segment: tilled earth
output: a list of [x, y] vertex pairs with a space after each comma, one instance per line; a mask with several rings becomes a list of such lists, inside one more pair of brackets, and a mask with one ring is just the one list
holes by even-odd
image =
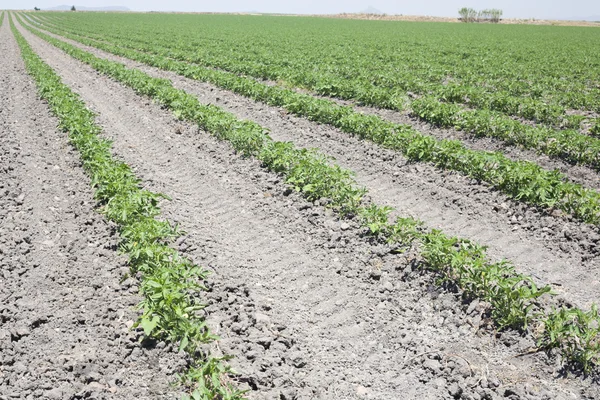
[[[482, 303], [463, 303], [455, 292], [439, 289], [434, 277], [419, 271], [414, 250], [399, 256], [386, 247], [369, 243], [351, 221], [340, 221], [321, 205], [309, 203], [287, 189], [280, 179], [195, 127], [176, 121], [169, 113], [21, 29], [33, 48], [98, 115], [97, 121], [114, 143], [114, 153], [132, 166], [147, 188], [165, 193], [174, 200], [163, 204], [164, 215], [188, 232], [176, 243], [180, 250], [214, 272], [209, 279], [207, 319], [220, 338], [212, 351], [232, 354], [240, 386], [251, 390], [248, 395], [254, 399], [453, 399], [592, 399], [600, 396], [597, 386], [587, 378], [562, 376], [559, 361], [543, 353], [532, 353], [533, 339], [510, 332], [497, 334], [486, 328]], [[285, 115], [279, 111], [212, 87], [142, 67], [154, 76], [168, 76], [179, 87], [271, 129], [274, 139], [292, 140], [300, 146], [320, 147], [354, 171], [376, 201], [422, 217], [429, 225], [489, 243], [494, 255], [512, 258], [523, 271], [536, 273], [541, 281], [564, 284], [564, 297], [585, 304], [595, 295], [579, 290], [573, 274], [594, 283], [592, 253], [554, 228], [568, 226], [572, 232], [586, 232], [587, 226], [516, 205], [491, 190], [453, 174], [442, 173], [425, 165], [410, 165], [396, 155], [341, 134], [335, 130]], [[97, 295], [70, 296], [74, 308], [60, 308], [79, 327], [78, 318], [100, 324], [109, 334], [129, 335], [135, 344], [137, 333], [124, 330], [134, 318], [129, 305], [135, 303], [135, 282], [129, 280], [119, 286], [123, 263], [116, 255], [114, 233], [95, 213], [86, 181], [63, 137], [55, 131], [44, 105], [36, 99], [32, 84], [15, 88], [34, 104], [14, 104], [15, 111], [31, 118], [36, 113], [22, 111], [36, 108], [61, 145], [54, 149], [37, 137], [30, 138], [31, 150], [14, 153], [23, 169], [32, 168], [24, 154], [56, 164], [42, 185], [43, 170], [25, 184], [40, 193], [33, 199], [42, 212], [57, 199], [65, 198], [65, 181], [78, 188], [66, 193], [87, 199], [71, 202], [83, 210], [69, 213], [66, 203], [48, 226], [73, 232], [85, 246], [73, 245], [55, 253], [82, 261], [78, 267], [63, 265], [64, 282], [81, 281], [80, 291]], [[118, 369], [131, 378], [119, 380], [132, 385], [119, 389], [123, 398], [139, 398], [144, 389], [150, 398], [165, 398], [161, 391], [182, 361], [166, 349], [149, 350], [134, 344], [128, 353], [100, 332], [89, 335], [99, 354], [111, 355], [113, 361], [88, 360], [90, 370]], [[30, 340], [28, 349], [51, 348], [79, 341], [82, 335], [74, 329], [62, 331], [47, 347], [33, 332], [15, 343]], [[31, 273], [9, 278], [62, 300], [63, 292]], [[47, 389], [35, 386], [23, 396], [13, 367], [3, 383], [12, 394], [26, 398]], [[20, 66], [19, 55], [6, 23], [1, 29], [8, 62]], [[47, 274], [49, 269], [42, 262], [48, 254], [30, 250], [23, 264]], [[2, 103], [3, 151], [11, 155], [14, 147], [4, 137], [23, 137], [10, 131]], [[68, 381], [75, 373], [66, 369], [56, 370], [57, 379], [47, 384], [52, 391], [56, 381]], [[50, 234], [30, 242], [48, 240], [60, 247], [60, 235], [46, 226]], [[4, 74], [19, 82], [29, 82], [19, 67]], [[31, 211], [24, 226], [39, 223], [44, 217]], [[1, 201], [18, 201], [20, 192], [9, 189]], [[26, 179], [27, 172], [13, 169], [8, 180]], [[22, 247], [6, 241], [3, 252], [18, 253]], [[12, 337], [10, 319], [0, 327]], [[53, 313], [41, 327], [52, 326], [56, 318]], [[107, 285], [114, 288], [104, 297], [98, 292]], [[87, 278], [65, 278], [85, 271]], [[57, 398], [85, 397], [77, 392]], [[115, 397], [99, 389], [94, 393]], [[39, 132], [43, 123], [33, 121]], [[35, 296], [21, 293], [26, 301]], [[525, 226], [538, 220], [531, 230]], [[61, 174], [79, 177], [68, 179]]]
[[[567, 301], [586, 308], [600, 297], [600, 282], [597, 272], [600, 267], [600, 234], [597, 227], [577, 221], [556, 211], [550, 213], [523, 205], [480, 183], [456, 173], [441, 171], [429, 165], [410, 163], [397, 153], [383, 149], [371, 143], [359, 140], [334, 128], [289, 115], [284, 109], [265, 105], [208, 84], [195, 81], [85, 46], [76, 45], [98, 56], [124, 63], [132, 68], [138, 68], [153, 76], [172, 80], [174, 86], [197, 96], [202, 103], [217, 105], [243, 119], [252, 120], [269, 129], [272, 137], [277, 140], [292, 141], [301, 147], [316, 148], [333, 157], [339, 165], [355, 172], [357, 181], [369, 190], [370, 195], [376, 203], [394, 207], [400, 214], [415, 216], [432, 228], [440, 229], [449, 234], [474, 240], [489, 247], [489, 254], [498, 259], [505, 258], [513, 262], [519, 271], [532, 276], [541, 284], [552, 284], [556, 292], [564, 295]], [[596, 174], [588, 169], [570, 166], [545, 157], [535, 156], [536, 160], [561, 169], [590, 182]], [[412, 121], [418, 129], [439, 137], [464, 136], [458, 132], [438, 129]], [[471, 145], [476, 148], [498, 150], [499, 143], [488, 139], [478, 140], [471, 139]], [[510, 148], [508, 152], [518, 159], [531, 159], [532, 153]], [[406, 123], [411, 121], [405, 117], [396, 116]], [[74, 75], [73, 84], [78, 81]]]
[[38, 99], [35, 86], [25, 71], [17, 46], [5, 21], [0, 31], [0, 53], [3, 57], [0, 69], [0, 399], [135, 399], [177, 398], [169, 383], [185, 361], [163, 345], [148, 350], [140, 344], [141, 333], [128, 330], [137, 316], [132, 307], [139, 302], [135, 281], [119, 282], [127, 270], [125, 260], [116, 254], [117, 238], [114, 231], [94, 209], [94, 202], [88, 179], [83, 173], [76, 154], [71, 150], [65, 135], [56, 130], [57, 121], [49, 115], [48, 107]]

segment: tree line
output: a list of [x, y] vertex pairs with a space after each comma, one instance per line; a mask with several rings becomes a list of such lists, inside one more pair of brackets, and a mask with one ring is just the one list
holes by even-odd
[[478, 11], [472, 8], [463, 7], [459, 10], [460, 20], [463, 22], [487, 22], [498, 23], [503, 13], [503, 11], [499, 9], [487, 9]]

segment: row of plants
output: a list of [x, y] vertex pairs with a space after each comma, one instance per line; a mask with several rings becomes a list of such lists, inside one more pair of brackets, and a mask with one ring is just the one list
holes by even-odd
[[141, 272], [140, 290], [142, 299], [138, 306], [142, 313], [133, 327], [141, 327], [147, 337], [171, 342], [187, 353], [189, 364], [181, 379], [189, 386], [192, 399], [243, 399], [243, 393], [230, 384], [227, 375], [232, 372], [225, 362], [226, 357], [214, 357], [206, 354], [202, 347], [217, 338], [208, 329], [202, 313], [203, 306], [198, 299], [198, 293], [204, 290], [203, 282], [207, 277], [207, 271], [196, 265], [189, 259], [179, 254], [170, 244], [182, 233], [168, 221], [160, 218], [159, 201], [167, 196], [143, 189], [139, 180], [128, 165], [114, 158], [111, 153], [111, 143], [99, 136], [101, 129], [95, 122], [95, 115], [87, 109], [82, 100], [65, 85], [51, 68], [36, 55], [11, 21], [11, 27], [21, 51], [28, 73], [33, 77], [41, 97], [48, 102], [51, 112], [59, 118], [59, 129], [67, 133], [70, 142], [79, 153], [83, 167], [90, 178], [101, 211], [104, 216], [117, 224], [120, 236], [120, 250], [127, 255], [132, 277]]
[[[600, 109], [594, 85], [554, 88], [551, 96], [538, 93], [513, 93], [507, 88], [500, 88], [495, 80], [508, 80], [503, 69], [490, 72], [490, 77], [484, 82], [461, 79], [457, 77], [457, 69], [465, 68], [464, 62], [450, 66], [444, 64], [437, 68], [438, 57], [444, 57], [444, 62], [448, 61], [448, 54], [438, 54], [430, 49], [422, 56], [427, 59], [414, 62], [414, 53], [400, 64], [377, 63], [377, 58], [368, 60], [368, 65], [362, 65], [361, 60], [342, 58], [348, 64], [342, 64], [338, 58], [321, 68], [324, 62], [318, 49], [306, 48], [303, 53], [292, 53], [293, 58], [277, 61], [279, 54], [261, 51], [259, 55], [242, 51], [232, 54], [227, 50], [229, 46], [222, 46], [224, 39], [220, 37], [212, 43], [206, 43], [206, 39], [195, 36], [187, 36], [185, 32], [178, 32], [161, 40], [154, 36], [150, 39], [141, 26], [139, 31], [132, 30], [130, 26], [103, 31], [98, 29], [98, 23], [91, 30], [71, 19], [70, 24], [62, 24], [61, 28], [74, 33], [90, 35], [98, 39], [122, 40], [126, 38], [134, 48], [143, 50], [148, 46], [156, 51], [156, 43], [169, 43], [162, 48], [174, 58], [273, 81], [284, 81], [291, 85], [315, 90], [319, 94], [357, 101], [382, 108], [401, 109], [407, 105], [407, 92], [438, 97], [446, 101], [465, 104], [472, 108], [491, 110], [556, 126], [577, 128], [584, 117], [566, 114], [566, 107], [577, 108], [583, 106], [576, 99], [589, 98], [591, 109]], [[533, 72], [537, 76], [525, 76], [523, 71], [509, 78], [512, 86], [514, 81], [531, 83], [547, 77], [547, 71], [540, 76], [538, 67]], [[572, 84], [573, 80], [562, 79], [552, 78], [558, 84]], [[544, 81], [543, 89], [547, 92], [552, 86], [551, 82]], [[475, 66], [467, 66], [471, 74]], [[482, 75], [478, 65], [476, 76]], [[316, 51], [318, 56], [312, 57]]]
[[[291, 113], [317, 122], [334, 126], [343, 131], [374, 142], [384, 147], [398, 151], [412, 161], [430, 162], [440, 168], [458, 171], [470, 177], [487, 183], [517, 200], [539, 207], [560, 209], [586, 222], [595, 224], [600, 222], [600, 193], [572, 182], [557, 171], [547, 171], [534, 163], [526, 161], [514, 161], [499, 153], [470, 150], [457, 140], [439, 140], [421, 133], [407, 125], [391, 123], [376, 116], [362, 114], [349, 107], [339, 105], [332, 101], [315, 97], [277, 86], [266, 85], [258, 81], [222, 71], [202, 67], [156, 55], [126, 49], [113, 44], [78, 38], [81, 43], [91, 45], [97, 48], [194, 79], [204, 81], [267, 104], [282, 107]], [[35, 33], [67, 51], [74, 47], [36, 30]], [[548, 147], [557, 146], [549, 142]]]
[[[512, 113], [534, 119], [538, 119], [542, 113], [549, 112], [546, 116], [553, 115], [557, 121], [564, 112], [549, 105], [544, 109], [535, 105], [523, 107], [534, 100], [505, 97], [495, 94], [496, 99], [477, 97], [474, 88], [464, 88], [454, 85], [447, 85], [435, 96], [428, 96], [412, 101], [409, 106], [413, 114], [422, 120], [437, 126], [462, 130], [483, 137], [493, 137], [509, 144], [539, 151], [552, 157], [559, 158], [571, 163], [589, 166], [600, 170], [600, 142], [598, 138], [580, 134], [578, 130], [559, 130], [541, 126], [534, 126], [517, 121], [499, 112], [490, 111], [485, 105], [490, 101], [497, 105], [502, 104], [504, 109], [520, 110]], [[144, 52], [179, 60], [190, 58], [180, 54], [174, 54], [175, 50], [161, 47], [155, 43], [143, 47]], [[401, 97], [396, 96], [395, 106], [385, 100], [375, 91], [360, 91], [380, 106], [387, 106], [388, 108], [401, 107], [398, 102], [404, 102]], [[337, 84], [322, 85], [330, 93], [320, 93], [330, 95], [335, 91], [337, 97], [354, 98], [353, 94], [340, 88], [339, 85], [345, 85], [347, 81], [341, 81]], [[71, 38], [96, 47], [111, 48], [109, 44], [67, 34]], [[468, 97], [470, 105], [480, 109], [468, 109], [453, 103]], [[116, 44], [120, 47], [131, 48], [137, 46], [122, 39]], [[586, 117], [575, 115], [568, 117], [578, 125]], [[53, 31], [64, 36], [65, 32]], [[108, 51], [115, 52], [115, 47]], [[133, 50], [127, 54], [132, 56]]]
[[533, 149], [549, 156], [562, 159], [572, 164], [585, 165], [598, 170], [600, 169], [600, 142], [598, 138], [581, 134], [576, 130], [556, 130], [540, 126], [533, 126], [520, 122], [496, 112], [485, 110], [468, 110], [456, 104], [441, 102], [436, 97], [424, 97], [414, 100], [411, 104], [412, 113], [435, 126], [447, 128], [453, 128], [471, 133], [479, 137], [492, 137], [513, 145], [517, 145], [527, 149]]
[[[589, 30], [553, 31], [538, 27], [500, 28], [490, 29], [482, 27], [468, 29], [440, 24], [391, 24], [318, 21], [309, 19], [297, 19], [291, 24], [271, 18], [259, 22], [260, 18], [204, 17], [182, 16], [161, 18], [161, 29], [152, 39], [169, 38], [173, 47], [187, 46], [191, 53], [209, 58], [227, 53], [226, 61], [262, 66], [264, 71], [286, 67], [298, 70], [310, 69], [319, 72], [331, 72], [348, 79], [359, 77], [372, 78], [366, 80], [392, 87], [402, 83], [395, 80], [395, 73], [406, 74], [411, 71], [415, 82], [439, 83], [448, 79], [475, 86], [487, 87], [491, 93], [507, 89], [519, 97], [543, 98], [549, 100], [570, 92], [579, 97], [588, 89], [593, 89], [597, 75], [592, 68], [599, 63], [591, 58], [595, 34]], [[85, 17], [65, 15], [52, 15], [52, 20], [85, 31], [146, 40], [154, 25], [149, 22], [158, 17], [148, 16], [136, 19], [125, 16]], [[578, 46], [565, 46], [560, 43], [574, 40]], [[353, 36], [352, 46], [347, 45], [347, 36]], [[547, 42], [553, 35], [558, 37], [554, 43]], [[271, 36], [271, 30], [278, 30], [279, 36]], [[313, 36], [320, 33], [328, 39]], [[238, 29], [242, 21], [246, 29]], [[365, 31], [365, 25], [369, 25], [370, 31]], [[504, 57], [494, 57], [498, 52]]]
[[[215, 106], [200, 104], [197, 98], [173, 87], [169, 80], [154, 78], [136, 69], [128, 69], [122, 64], [103, 59], [27, 27], [35, 34], [98, 71], [135, 90], [138, 94], [150, 97], [173, 113], [175, 117], [196, 123], [200, 128], [229, 143], [238, 151], [261, 161], [264, 167], [283, 176], [285, 181], [309, 200], [323, 200], [343, 218], [356, 218], [373, 238], [395, 244], [402, 248], [414, 245], [419, 247], [426, 267], [436, 272], [442, 279], [456, 284], [467, 298], [482, 298], [490, 303], [490, 315], [500, 329], [511, 328], [526, 331], [533, 323], [539, 332], [539, 347], [545, 349], [558, 348], [568, 361], [576, 363], [588, 373], [598, 364], [598, 315], [594, 308], [590, 311], [562, 307], [545, 314], [540, 306], [540, 297], [551, 292], [548, 286], [538, 287], [530, 277], [517, 273], [512, 265], [506, 261], [490, 263], [483, 247], [471, 241], [447, 236], [436, 230], [427, 231], [417, 219], [399, 217], [391, 223], [389, 216], [391, 208], [378, 206], [367, 201], [365, 190], [357, 186], [350, 172], [340, 168], [327, 158], [313, 150], [297, 149], [292, 143], [272, 141], [266, 130], [256, 123], [243, 121]], [[574, 313], [578, 315], [579, 319], [568, 318]]]

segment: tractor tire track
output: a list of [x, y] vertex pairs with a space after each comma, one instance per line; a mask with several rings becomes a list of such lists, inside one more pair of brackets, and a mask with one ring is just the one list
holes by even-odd
[[128, 330], [137, 316], [132, 307], [139, 302], [135, 280], [120, 281], [127, 268], [124, 259], [116, 254], [118, 237], [113, 226], [107, 224], [96, 211], [92, 191], [75, 152], [69, 144], [65, 134], [57, 130], [57, 120], [50, 115], [48, 108], [37, 96], [36, 88], [26, 71], [6, 16], [0, 31], [0, 53], [3, 57], [0, 67], [0, 214], [0, 399], [71, 399], [76, 398], [115, 399], [177, 399], [177, 392], [169, 386], [174, 374], [186, 362], [161, 344], [153, 350], [139, 345], [140, 332]]
[[441, 171], [427, 164], [412, 164], [395, 152], [383, 149], [369, 142], [359, 140], [334, 128], [292, 116], [282, 109], [265, 105], [208, 84], [189, 79], [64, 39], [68, 42], [101, 57], [124, 63], [131, 68], [137, 68], [153, 76], [170, 79], [175, 86], [197, 96], [202, 103], [215, 104], [243, 119], [252, 120], [269, 129], [273, 139], [291, 141], [302, 147], [317, 148], [336, 159], [337, 164], [356, 172], [357, 181], [366, 187], [376, 203], [394, 207], [399, 214], [415, 216], [432, 228], [440, 229], [449, 234], [471, 239], [489, 247], [489, 254], [496, 259], [507, 259], [514, 263], [520, 272], [533, 276], [539, 283], [550, 284], [570, 302], [582, 307], [587, 307], [600, 299], [600, 280], [597, 275], [600, 265], [600, 231], [597, 227], [579, 222], [559, 213], [549, 214], [510, 199], [485, 185], [453, 172]]
[[520, 358], [511, 357], [534, 344], [510, 332], [502, 335], [500, 340], [473, 327], [482, 324], [479, 303], [462, 304], [456, 294], [436, 291], [431, 276], [413, 270], [414, 254], [392, 255], [385, 248], [369, 245], [351, 223], [339, 221], [329, 212], [290, 193], [277, 176], [264, 171], [257, 162], [236, 155], [227, 143], [219, 142], [193, 126], [178, 122], [166, 111], [28, 33], [21, 30], [34, 49], [98, 115], [97, 120], [115, 144], [115, 152], [137, 171], [147, 188], [168, 194], [173, 200], [162, 205], [165, 215], [189, 233], [177, 243], [179, 249], [212, 270], [207, 319], [221, 338], [214, 350], [236, 355], [232, 363], [239, 372], [240, 386], [251, 389], [250, 399], [402, 398], [450, 399], [462, 396], [513, 397], [525, 399], [556, 398], [578, 398], [595, 395], [597, 390], [586, 381], [553, 379], [554, 366], [542, 353]]

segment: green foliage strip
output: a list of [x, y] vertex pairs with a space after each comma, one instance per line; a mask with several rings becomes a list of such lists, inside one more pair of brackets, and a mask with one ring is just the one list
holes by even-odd
[[[598, 325], [599, 319], [594, 307], [589, 312], [563, 307], [548, 314], [542, 313], [538, 307], [538, 299], [551, 291], [548, 286], [538, 288], [530, 277], [516, 273], [513, 266], [505, 261], [494, 263], [487, 261], [484, 247], [467, 240], [449, 237], [438, 231], [423, 231], [420, 222], [410, 218], [399, 218], [390, 224], [388, 216], [392, 209], [362, 202], [365, 190], [357, 188], [349, 172], [329, 163], [328, 159], [313, 151], [294, 148], [291, 143], [273, 141], [258, 124], [238, 119], [217, 107], [201, 105], [196, 98], [181, 90], [174, 89], [169, 80], [153, 78], [138, 70], [127, 69], [124, 65], [96, 57], [64, 42], [52, 38], [37, 31], [36, 34], [78, 59], [132, 88], [138, 93], [151, 97], [170, 110], [179, 118], [194, 122], [220, 139], [229, 141], [236, 150], [259, 159], [269, 170], [282, 174], [288, 183], [310, 200], [324, 199], [343, 216], [359, 218], [371, 235], [405, 247], [416, 241], [422, 248], [422, 254], [427, 267], [437, 272], [442, 278], [458, 285], [467, 298], [481, 298], [490, 303], [490, 313], [499, 328], [526, 329], [533, 322], [542, 328], [539, 343], [542, 348], [559, 348], [568, 361], [575, 363], [588, 372], [597, 365], [599, 350], [597, 343], [600, 336]], [[560, 317], [576, 314], [579, 320]], [[577, 327], [577, 334], [561, 334], [561, 332], [571, 332]]]
[[[193, 399], [242, 399], [242, 394], [223, 378], [230, 370], [223, 362], [226, 358], [207, 357], [200, 351], [202, 345], [213, 341], [216, 337], [210, 333], [201, 312], [203, 305], [199, 303], [194, 294], [205, 289], [201, 283], [207, 278], [207, 272], [169, 246], [181, 233], [166, 220], [159, 220], [159, 200], [165, 196], [142, 189], [139, 180], [127, 165], [111, 156], [111, 142], [98, 136], [102, 129], [94, 121], [95, 115], [86, 108], [81, 99], [66, 86], [49, 66], [38, 57], [10, 20], [11, 27], [18, 43], [29, 74], [34, 78], [41, 97], [47, 101], [51, 110], [59, 119], [59, 128], [68, 134], [70, 143], [79, 151], [84, 170], [89, 176], [103, 214], [118, 225], [121, 241], [119, 249], [128, 255], [132, 275], [142, 273], [140, 288], [143, 298], [137, 307], [143, 312], [134, 326], [141, 326], [146, 336], [175, 343], [189, 355], [189, 368], [183, 378], [190, 384]], [[192, 373], [195, 379], [190, 382], [189, 378]]]

